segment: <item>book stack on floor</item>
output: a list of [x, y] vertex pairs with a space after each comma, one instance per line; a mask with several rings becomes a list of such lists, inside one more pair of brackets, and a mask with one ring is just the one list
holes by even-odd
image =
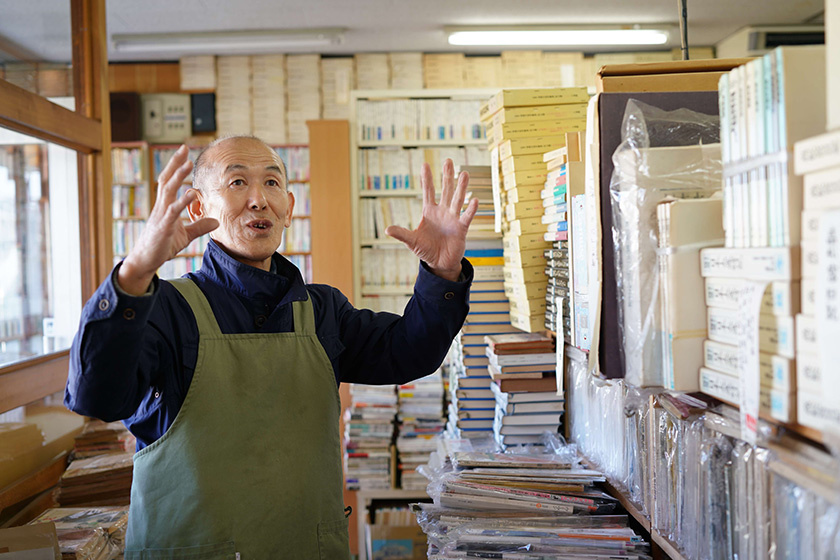
[[345, 479], [348, 490], [392, 489], [392, 477], [391, 464], [394, 429], [394, 419], [397, 412], [397, 395], [393, 386], [374, 386], [353, 384], [350, 389], [352, 404], [345, 412]]
[[[469, 190], [471, 197], [479, 199], [479, 206], [468, 232], [468, 240], [479, 239], [499, 239], [499, 234], [495, 232], [494, 225], [495, 214], [493, 202], [491, 168], [485, 165], [462, 165], [456, 167], [455, 174], [457, 178], [464, 171], [469, 174]], [[465, 205], [469, 203], [469, 199], [465, 201]]]
[[136, 439], [121, 422], [106, 423], [99, 420], [91, 420], [85, 424], [82, 433], [75, 437], [74, 454], [74, 459], [82, 459], [107, 453], [135, 451]]
[[442, 372], [438, 370], [433, 374], [399, 387], [398, 434], [396, 444], [398, 455], [398, 467], [400, 474], [400, 487], [404, 489], [424, 489], [427, 483], [427, 479], [415, 471], [417, 467], [427, 462], [429, 454], [437, 449], [436, 438], [445, 428], [444, 405], [444, 388]]
[[[576, 329], [573, 311], [575, 303], [572, 288], [572, 260], [570, 248], [573, 237], [572, 218], [572, 201], [574, 196], [584, 196], [584, 174], [583, 153], [580, 148], [583, 143], [583, 133], [578, 132], [566, 134], [566, 146], [543, 155], [547, 171], [546, 181], [540, 194], [544, 210], [542, 221], [547, 228], [544, 238], [553, 245], [544, 251], [546, 262], [545, 274], [549, 278], [545, 297], [546, 301], [545, 328], [555, 332], [571, 345], [576, 346]], [[585, 223], [580, 223], [577, 231], [581, 236], [585, 236]], [[562, 298], [562, 309], [558, 308], [559, 298]]]
[[[542, 334], [516, 333], [500, 335], [490, 335], [486, 337], [487, 346], [488, 368], [494, 381], [491, 388], [495, 401], [493, 433], [500, 446], [527, 444], [541, 444], [541, 434], [546, 431], [554, 433], [558, 431], [562, 414], [562, 397], [556, 396], [556, 358], [553, 339]], [[535, 402], [526, 407], [509, 406], [515, 402]], [[533, 400], [521, 395], [527, 393], [538, 395]]]
[[[708, 339], [704, 351], [704, 367], [701, 371], [701, 391], [736, 405], [748, 397], [741, 390], [745, 367], [738, 358], [738, 344], [744, 344], [743, 324], [746, 319], [758, 330], [760, 385], [760, 412], [778, 421], [794, 422], [796, 409], [795, 364], [796, 353], [794, 317], [800, 310], [800, 276], [810, 271], [804, 252], [811, 251], [807, 243], [800, 249], [803, 196], [802, 178], [794, 175], [789, 156], [796, 142], [823, 132], [825, 125], [825, 47], [781, 47], [724, 75], [720, 82], [721, 144], [724, 166], [724, 226], [726, 248], [701, 250], [701, 273], [706, 278], [708, 307]], [[744, 308], [742, 293], [750, 288], [750, 280], [769, 283], [759, 311]]]
[[54, 508], [46, 511], [29, 524], [54, 523], [59, 543], [62, 560], [109, 560], [121, 558], [124, 552], [126, 531], [128, 516], [128, 507], [82, 507], [78, 508]]
[[59, 481], [57, 501], [61, 507], [128, 505], [133, 474], [133, 452], [109, 453], [71, 462]]
[[[834, 403], [827, 401], [824, 396], [836, 390], [836, 378], [832, 378], [832, 371], [824, 372], [820, 352], [821, 344], [827, 350], [832, 336], [827, 331], [837, 320], [835, 313], [837, 308], [836, 273], [836, 266], [830, 259], [836, 253], [837, 223], [836, 215], [840, 207], [840, 132], [835, 131], [798, 142], [795, 146], [795, 158], [796, 174], [802, 176], [804, 191], [802, 221], [802, 251], [801, 314], [796, 316], [796, 352], [797, 419], [799, 423], [818, 430], [840, 432], [840, 416]], [[830, 352], [824, 352], [832, 363]], [[829, 259], [825, 263], [819, 261]]]
[[504, 215], [497, 218], [497, 224], [505, 234], [505, 290], [511, 305], [511, 323], [522, 331], [535, 332], [544, 328], [546, 286], [544, 249], [548, 246], [544, 236], [547, 225], [543, 221], [544, 206], [540, 194], [546, 183], [546, 170], [543, 155], [566, 145], [565, 133], [583, 130], [585, 126], [585, 110], [588, 99], [586, 88], [544, 88], [534, 89], [502, 90], [481, 107], [480, 117], [486, 128], [491, 161], [499, 168], [493, 169], [497, 207]]
[[573, 454], [510, 454], [463, 451], [454, 453], [451, 460], [456, 469], [446, 471], [429, 486], [436, 504], [416, 504], [412, 506], [419, 523], [429, 537], [429, 558], [440, 560], [469, 557], [494, 558], [648, 558], [649, 546], [629, 527], [627, 515], [614, 515], [618, 501], [595, 487], [605, 479], [600, 472], [581, 468]]

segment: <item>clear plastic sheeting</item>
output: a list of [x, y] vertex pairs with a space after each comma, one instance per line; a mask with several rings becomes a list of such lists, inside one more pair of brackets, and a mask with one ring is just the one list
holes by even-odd
[[661, 339], [671, 331], [667, 325], [668, 313], [660, 307], [660, 278], [663, 264], [658, 256], [660, 244], [657, 205], [668, 198], [687, 199], [709, 198], [721, 189], [722, 167], [719, 140], [719, 118], [684, 109], [664, 111], [635, 100], [629, 100], [623, 121], [622, 142], [613, 155], [614, 168], [610, 188], [613, 223], [612, 233], [615, 250], [615, 264], [618, 293], [619, 326], [622, 342], [621, 350], [625, 366], [625, 379], [628, 384], [644, 387], [663, 387], [684, 389], [667, 381], [673, 377], [663, 366], [672, 367], [668, 341]]

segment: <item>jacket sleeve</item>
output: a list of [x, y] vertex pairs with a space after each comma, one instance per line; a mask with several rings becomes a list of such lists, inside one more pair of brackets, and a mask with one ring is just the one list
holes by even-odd
[[341, 381], [374, 385], [401, 384], [432, 374], [442, 363], [469, 310], [469, 290], [473, 276], [473, 268], [467, 260], [462, 259], [462, 275], [456, 283], [434, 276], [423, 262], [415, 284], [413, 295], [401, 316], [390, 313], [375, 313], [369, 310], [354, 308], [343, 295], [336, 291], [342, 300], [337, 303], [341, 341], [345, 349], [340, 358]]
[[151, 387], [160, 382], [160, 373], [164, 364], [171, 364], [173, 359], [171, 348], [166, 342], [167, 333], [161, 331], [161, 327], [152, 323], [150, 318], [161, 297], [160, 281], [155, 276], [151, 293], [143, 296], [132, 296], [120, 290], [116, 282], [119, 264], [99, 287], [83, 308], [80, 324], [71, 348], [70, 367], [64, 401], [67, 408], [79, 414], [96, 417], [105, 421], [127, 420], [134, 413]]

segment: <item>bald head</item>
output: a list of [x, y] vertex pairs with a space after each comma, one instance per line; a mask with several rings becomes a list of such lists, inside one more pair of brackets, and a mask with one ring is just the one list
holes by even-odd
[[274, 158], [278, 161], [282, 170], [282, 177], [287, 178], [286, 165], [270, 145], [256, 136], [248, 135], [231, 135], [216, 139], [202, 150], [194, 163], [193, 176], [193, 187], [203, 192], [206, 187], [212, 184], [211, 176], [215, 166], [215, 157], [222, 148], [234, 148], [246, 151], [257, 151], [264, 150], [271, 153]]

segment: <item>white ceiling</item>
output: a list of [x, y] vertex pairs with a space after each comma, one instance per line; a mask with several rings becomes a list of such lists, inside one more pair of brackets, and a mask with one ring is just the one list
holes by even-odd
[[[677, 23], [678, 0], [295, 0], [107, 0], [108, 34], [184, 32], [191, 31], [342, 27], [347, 29], [342, 44], [317, 49], [285, 50], [289, 52], [319, 52], [329, 54], [387, 51], [421, 51], [426, 52], [465, 51], [465, 47], [449, 47], [442, 32], [445, 25], [631, 23], [648, 24]], [[689, 44], [700, 46], [712, 45], [744, 25], [802, 23], [821, 13], [824, 7], [822, 0], [689, 0]], [[67, 61], [71, 59], [69, 0], [0, 0], [0, 41], [4, 38], [34, 53], [40, 60]], [[110, 51], [110, 60], [176, 60], [180, 52], [129, 55]], [[475, 48], [465, 52], [499, 53], [499, 49]], [[668, 48], [679, 46], [678, 33], [673, 33]]]

